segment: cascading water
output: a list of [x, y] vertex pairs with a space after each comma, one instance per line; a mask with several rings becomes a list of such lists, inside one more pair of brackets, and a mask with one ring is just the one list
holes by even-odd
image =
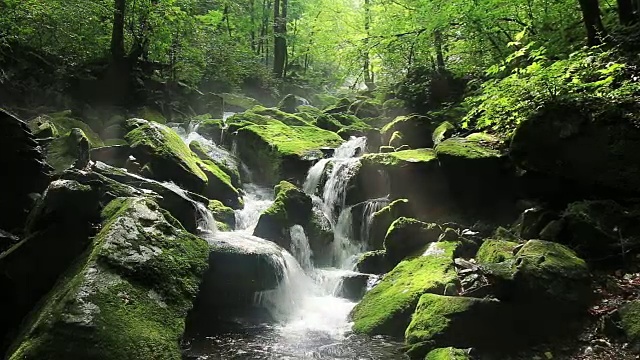
[[[211, 243], [221, 243], [251, 252], [267, 253], [272, 264], [281, 270], [282, 279], [275, 289], [260, 292], [255, 295], [254, 301], [256, 305], [267, 310], [274, 322], [267, 322], [248, 319], [242, 320], [240, 328], [234, 328], [216, 335], [190, 339], [191, 349], [186, 353], [190, 358], [209, 359], [400, 359], [399, 346], [382, 338], [369, 338], [348, 334], [351, 326], [347, 316], [356, 303], [336, 295], [343, 278], [354, 274], [352, 270], [354, 257], [365, 249], [362, 245], [353, 241], [351, 209], [344, 209], [344, 205], [347, 182], [358, 164], [357, 156], [363, 152], [366, 146], [366, 138], [353, 138], [335, 151], [334, 158], [319, 161], [309, 172], [304, 189], [309, 194], [315, 193], [323, 178], [327, 179], [319, 196], [313, 195], [314, 211], [322, 212], [334, 232], [335, 240], [332, 246], [335, 267], [320, 269], [314, 267], [310, 243], [301, 225], [295, 225], [289, 229], [293, 255], [274, 243], [251, 236], [261, 213], [273, 204], [273, 191], [253, 184], [244, 184], [244, 209], [236, 211], [236, 230], [231, 232], [215, 231], [215, 222], [211, 223], [206, 215], [201, 216], [205, 220], [201, 225], [204, 237]], [[214, 143], [195, 134], [182, 134], [186, 143], [197, 139], [209, 149], [218, 148]], [[235, 156], [225, 151], [234, 161]], [[206, 207], [202, 210], [211, 215]]]

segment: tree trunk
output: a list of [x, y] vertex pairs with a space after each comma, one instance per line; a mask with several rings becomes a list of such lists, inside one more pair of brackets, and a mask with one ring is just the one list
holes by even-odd
[[602, 22], [600, 9], [598, 0], [579, 0], [580, 5], [587, 34], [587, 46], [596, 46], [602, 44], [602, 39], [606, 36], [606, 32]]
[[363, 67], [363, 75], [365, 84], [369, 90], [374, 90], [375, 86], [373, 76], [371, 69], [370, 53], [369, 48], [369, 41], [371, 21], [370, 2], [372, 0], [365, 0], [364, 3], [365, 18], [364, 27], [366, 36], [364, 40], [364, 52], [363, 56], [364, 60]]
[[440, 30], [435, 30], [434, 33], [434, 42], [436, 53], [436, 67], [437, 71], [444, 71], [445, 69], [445, 64], [443, 50], [443, 43], [442, 34]]
[[286, 34], [287, 0], [274, 0], [274, 65], [273, 70], [276, 78], [280, 78], [284, 77], [287, 49]]
[[619, 20], [621, 24], [626, 26], [634, 24], [637, 20], [636, 15], [634, 12], [634, 7], [633, 0], [617, 0]]
[[113, 63], [119, 63], [123, 60], [125, 55], [124, 42], [124, 25], [126, 5], [126, 0], [115, 0], [113, 25], [111, 41], [111, 54]]

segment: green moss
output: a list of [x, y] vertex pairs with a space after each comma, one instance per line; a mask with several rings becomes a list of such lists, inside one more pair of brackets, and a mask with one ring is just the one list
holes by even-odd
[[224, 127], [223, 121], [218, 119], [208, 119], [200, 122], [197, 128], [197, 133], [205, 137], [216, 141], [220, 141], [222, 132]]
[[434, 131], [432, 137], [432, 139], [435, 145], [439, 144], [452, 134], [455, 129], [455, 126], [449, 122], [447, 121], [443, 121]]
[[88, 161], [89, 141], [81, 129], [74, 129], [66, 134], [51, 141], [46, 147], [46, 157], [47, 163], [53, 167], [56, 173], [60, 173], [72, 167], [78, 161], [85, 156]]
[[181, 359], [180, 339], [184, 330], [184, 320], [198, 289], [200, 278], [206, 268], [209, 250], [206, 242], [180, 229], [172, 227], [158, 210], [157, 205], [148, 199], [120, 199], [109, 205], [103, 229], [95, 238], [91, 248], [61, 279], [27, 324], [9, 359], [81, 359], [110, 360]]
[[373, 163], [385, 166], [393, 166], [398, 165], [404, 162], [409, 162], [413, 163], [422, 162], [430, 162], [436, 160], [435, 152], [430, 149], [416, 149], [412, 150], [407, 150], [390, 153], [367, 154], [362, 157], [363, 163]]
[[513, 252], [515, 248], [519, 245], [518, 243], [501, 240], [488, 239], [483, 242], [475, 258], [477, 262], [482, 264], [493, 263], [499, 263], [508, 260], [513, 259], [515, 256]]
[[393, 222], [389, 227], [384, 240], [384, 247], [387, 257], [394, 263], [398, 262], [407, 256], [411, 255], [416, 251], [422, 249], [429, 243], [437, 241], [443, 230], [435, 224], [428, 224], [415, 219], [404, 217], [400, 217]]
[[419, 342], [433, 338], [442, 332], [449, 326], [450, 318], [455, 316], [455, 314], [462, 313], [468, 310], [478, 300], [473, 298], [465, 297], [453, 297], [430, 294], [425, 294], [421, 296], [416, 311], [409, 326], [406, 331], [406, 342], [410, 344]]
[[640, 340], [640, 301], [634, 300], [629, 302], [623, 306], [619, 309], [619, 313], [621, 321], [622, 328], [626, 335], [628, 340], [634, 344], [637, 344]]
[[161, 124], [166, 124], [167, 120], [158, 110], [150, 108], [145, 106], [137, 111], [137, 117], [150, 121], [155, 122]]
[[223, 161], [219, 161], [209, 156], [209, 151], [204, 145], [197, 141], [193, 141], [189, 144], [189, 148], [203, 161], [207, 160], [215, 164], [216, 166], [230, 177], [231, 183], [234, 187], [241, 187], [240, 175], [239, 170], [235, 167], [234, 167]]
[[218, 95], [223, 99], [225, 107], [232, 106], [244, 109], [248, 109], [261, 104], [257, 100], [241, 94], [223, 93]]
[[474, 159], [496, 158], [500, 156], [500, 152], [489, 147], [481, 143], [481, 142], [466, 138], [456, 138], [458, 137], [445, 140], [436, 147], [436, 154], [439, 156], [446, 156], [459, 158]]
[[105, 146], [99, 135], [86, 123], [72, 117], [70, 110], [41, 116], [29, 122], [29, 126], [32, 131], [36, 131], [47, 122], [51, 122], [57, 133], [52, 136], [64, 136], [74, 128], [81, 129], [89, 140], [91, 148], [95, 148]]
[[435, 349], [429, 352], [424, 360], [469, 360], [470, 358], [467, 351], [450, 347], [444, 348]]
[[208, 208], [211, 212], [218, 225], [218, 230], [223, 231], [230, 231], [235, 229], [236, 224], [235, 215], [235, 211], [231, 208], [226, 206], [221, 202], [217, 200], [211, 200], [208, 206]]
[[442, 293], [446, 285], [454, 282], [457, 277], [453, 265], [453, 255], [458, 243], [439, 242], [430, 244], [423, 255], [402, 261], [390, 272], [385, 276], [381, 282], [365, 295], [361, 302], [355, 307], [351, 314], [354, 323], [353, 329], [356, 333], [375, 334], [383, 334], [400, 337], [409, 323], [411, 315], [420, 297], [426, 293]]
[[[299, 116], [285, 112], [276, 108], [266, 108], [261, 106], [257, 106], [247, 111], [250, 113], [272, 118], [281, 122], [287, 125], [294, 126], [305, 126], [310, 124], [304, 120]], [[262, 122], [255, 122], [254, 123], [259, 124]]]

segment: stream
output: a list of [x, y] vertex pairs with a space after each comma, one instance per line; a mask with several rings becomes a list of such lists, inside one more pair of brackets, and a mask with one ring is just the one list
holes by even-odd
[[[301, 225], [290, 227], [293, 254], [271, 242], [252, 236], [260, 216], [274, 201], [273, 190], [250, 183], [243, 184], [245, 208], [236, 211], [236, 231], [222, 232], [215, 229], [215, 222], [205, 221], [200, 224], [205, 238], [211, 242], [224, 242], [249, 249], [269, 249], [273, 261], [281, 267], [284, 277], [276, 289], [255, 294], [254, 304], [257, 308], [266, 309], [269, 316], [250, 315], [232, 319], [215, 334], [191, 335], [186, 341], [185, 359], [351, 359], [356, 360], [375, 359], [405, 359], [401, 349], [403, 345], [380, 336], [372, 337], [352, 334], [348, 315], [356, 303], [337, 295], [343, 276], [358, 274], [353, 271], [358, 255], [367, 250], [365, 246], [353, 240], [351, 208], [345, 208], [344, 203], [347, 182], [366, 146], [366, 138], [353, 138], [336, 150], [333, 158], [321, 160], [310, 169], [303, 188], [313, 199], [314, 211], [323, 213], [334, 234], [331, 252], [332, 261], [329, 267], [316, 268], [313, 262], [309, 241]], [[187, 143], [196, 140], [207, 145], [211, 156], [226, 162], [237, 162], [236, 158], [225, 149], [193, 132], [189, 133], [176, 129]], [[378, 198], [366, 204], [362, 231], [366, 234], [372, 213], [387, 204]], [[250, 179], [251, 168], [243, 168], [243, 179]], [[370, 286], [377, 279], [372, 276]], [[319, 186], [324, 176], [324, 186]]]

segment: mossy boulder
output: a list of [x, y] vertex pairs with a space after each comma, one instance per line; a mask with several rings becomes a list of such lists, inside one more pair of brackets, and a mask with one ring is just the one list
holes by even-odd
[[403, 140], [403, 136], [401, 132], [397, 131], [395, 131], [392, 135], [389, 141], [388, 145], [396, 149], [404, 145]]
[[94, 233], [94, 225], [99, 221], [100, 207], [98, 193], [91, 187], [72, 180], [56, 180], [49, 185], [28, 218], [24, 238], [17, 244], [0, 256], [0, 286], [3, 293], [0, 303], [4, 309], [11, 309], [0, 313], [0, 337], [4, 339], [8, 333], [10, 338], [16, 335], [15, 331], [23, 318], [54, 285], [58, 278], [90, 244], [90, 238]]
[[371, 274], [383, 274], [388, 272], [393, 269], [393, 266], [386, 256], [386, 252], [383, 250], [376, 250], [363, 253], [359, 258], [356, 264], [356, 270], [362, 273]]
[[211, 161], [219, 168], [230, 177], [231, 184], [238, 189], [242, 185], [240, 176], [238, 160], [235, 157], [225, 150], [217, 147], [212, 147], [197, 141], [193, 141], [189, 143], [189, 147], [202, 161]]
[[96, 148], [90, 150], [90, 157], [92, 161], [100, 161], [107, 164], [112, 166], [121, 168], [125, 168], [131, 154], [131, 148], [126, 144], [124, 145], [115, 145], [107, 146]]
[[361, 99], [363, 100], [358, 100], [352, 103], [349, 108], [349, 112], [361, 119], [372, 118], [376, 118], [381, 116], [382, 112], [381, 106], [373, 100], [365, 99]]
[[[429, 148], [433, 147], [432, 135], [437, 125], [431, 117], [415, 115], [408, 116], [399, 116], [381, 129], [383, 144], [389, 144], [394, 134], [397, 132], [402, 136], [402, 145], [406, 144], [412, 148]], [[391, 145], [397, 147], [398, 145]]]
[[60, 173], [71, 168], [83, 169], [89, 164], [90, 148], [89, 140], [81, 129], [74, 128], [66, 134], [60, 137], [53, 139], [50, 143], [46, 145], [46, 162], [54, 168], [55, 173]]
[[408, 111], [405, 101], [400, 99], [390, 99], [383, 102], [382, 109], [384, 117], [394, 119], [399, 116], [406, 115]]
[[336, 292], [336, 295], [353, 301], [359, 301], [365, 294], [370, 277], [368, 274], [350, 273], [342, 277]]
[[167, 124], [167, 120], [165, 116], [161, 112], [156, 109], [146, 106], [137, 110], [136, 117], [149, 121], [154, 122], [161, 124]]
[[594, 110], [583, 104], [565, 103], [544, 105], [531, 117], [521, 123], [514, 133], [510, 148], [510, 155], [521, 168], [569, 180], [585, 187], [602, 187], [637, 194], [640, 188], [640, 129], [631, 121], [620, 117], [620, 113], [613, 114], [601, 111], [600, 105]]
[[564, 311], [567, 317], [583, 315], [591, 296], [591, 284], [590, 275], [586, 263], [571, 250], [562, 244], [538, 240], [530, 240], [523, 245], [513, 259], [494, 265], [489, 264], [484, 266], [489, 272], [501, 289], [496, 295], [503, 300], [517, 302], [521, 304], [532, 304], [541, 308], [548, 307], [549, 311]]
[[278, 107], [281, 110], [288, 113], [294, 113], [298, 112], [298, 106], [308, 105], [309, 101], [299, 96], [291, 94], [288, 94], [279, 102]]
[[277, 108], [268, 108], [261, 106], [256, 106], [242, 113], [235, 114], [226, 121], [230, 122], [241, 123], [245, 122], [260, 125], [267, 125], [275, 121], [283, 123], [290, 126], [306, 126], [310, 125], [303, 117], [293, 114], [285, 112]]
[[369, 247], [369, 248], [377, 250], [382, 249], [384, 245], [384, 239], [392, 223], [397, 219], [401, 217], [412, 217], [411, 205], [407, 199], [400, 199], [393, 201], [388, 205], [374, 213], [371, 222], [369, 234], [369, 239], [362, 239], [362, 241], [366, 241]]
[[201, 277], [207, 267], [208, 246], [206, 242], [175, 226], [175, 222], [154, 203], [147, 199], [130, 198], [114, 200], [103, 212], [105, 226], [93, 241], [90, 248], [66, 273], [26, 324], [7, 359], [158, 359], [182, 359], [180, 342], [184, 329], [184, 320], [197, 292]]
[[[82, 130], [89, 141], [90, 148], [99, 147], [104, 145], [102, 140], [98, 134], [86, 123], [73, 117], [71, 110], [64, 111], [40, 116], [28, 122], [30, 129], [35, 133], [43, 130], [49, 133], [55, 137], [65, 135], [75, 128]], [[43, 133], [42, 136], [50, 134]]]
[[454, 125], [448, 121], [444, 121], [434, 129], [432, 136], [434, 146], [438, 145], [443, 141], [451, 137], [453, 133], [454, 133], [456, 129]]
[[533, 239], [539, 239], [542, 231], [547, 224], [552, 221], [558, 219], [558, 215], [554, 212], [541, 207], [532, 207], [523, 212], [515, 223], [514, 228], [515, 233], [518, 237], [526, 240]]
[[438, 160], [446, 177], [453, 199], [460, 209], [464, 210], [465, 215], [473, 217], [490, 218], [510, 217], [514, 206], [514, 191], [513, 170], [509, 165], [507, 159], [501, 152], [494, 148], [496, 143], [486, 141], [485, 137], [469, 136], [464, 138], [455, 137], [444, 140], [435, 148]]
[[230, 231], [235, 229], [236, 225], [235, 211], [231, 208], [226, 206], [221, 202], [217, 200], [211, 200], [208, 207], [217, 223], [218, 229], [222, 231]]
[[310, 197], [294, 185], [286, 181], [282, 181], [275, 187], [274, 191], [276, 195], [275, 200], [271, 207], [264, 211], [261, 215], [254, 231], [254, 236], [266, 239], [274, 242], [286, 249], [291, 249], [289, 230], [293, 225], [300, 225], [306, 228], [312, 217], [312, 201]]
[[627, 339], [631, 344], [634, 349], [638, 349], [640, 346], [640, 300], [632, 300], [619, 308], [618, 313], [620, 320], [620, 324]]
[[640, 207], [636, 204], [624, 206], [612, 200], [599, 200], [591, 201], [588, 200], [570, 203], [562, 215], [558, 240], [570, 246], [586, 259], [597, 263], [618, 265], [623, 252], [637, 250], [640, 246]]
[[411, 315], [421, 296], [426, 293], [442, 293], [447, 285], [455, 282], [457, 277], [453, 264], [453, 255], [458, 245], [455, 243], [439, 242], [430, 244], [421, 255], [403, 261], [384, 277], [381, 282], [365, 295], [361, 302], [351, 311], [351, 317], [354, 323], [353, 328], [354, 332], [372, 335], [381, 334], [401, 338], [411, 319]]
[[361, 165], [356, 175], [350, 179], [350, 186], [347, 196], [347, 204], [356, 204], [368, 199], [384, 197], [388, 195], [391, 200], [402, 199], [420, 199], [420, 202], [412, 203], [413, 216], [420, 214], [420, 218], [427, 218], [438, 222], [442, 216], [451, 213], [450, 209], [452, 205], [448, 185], [434, 151], [430, 149], [416, 149], [386, 153], [365, 154], [360, 159]]
[[494, 350], [501, 346], [508, 347], [512, 337], [514, 328], [505, 324], [508, 317], [508, 313], [497, 300], [462, 297], [445, 296], [433, 294], [423, 294], [420, 299], [410, 324], [406, 330], [405, 337], [412, 358], [421, 359], [434, 348], [450, 346], [458, 348], [466, 348], [471, 347], [485, 350], [489, 349]]
[[480, 247], [475, 257], [476, 261], [481, 264], [485, 264], [500, 263], [514, 258], [515, 256], [514, 251], [519, 244], [515, 242], [493, 239], [486, 239]]
[[442, 233], [442, 229], [437, 224], [429, 223], [425, 223], [412, 218], [400, 217], [391, 224], [384, 239], [384, 248], [388, 259], [394, 264], [398, 263], [405, 258], [424, 248], [428, 244], [437, 241]]
[[225, 111], [243, 111], [251, 108], [255, 106], [260, 105], [260, 102], [250, 97], [240, 94], [226, 93], [217, 94], [223, 99], [223, 106]]
[[223, 121], [219, 119], [207, 119], [198, 123], [195, 131], [199, 134], [205, 138], [218, 143], [222, 143], [222, 135], [225, 129], [225, 125]]
[[174, 131], [164, 125], [137, 119], [129, 120], [129, 125], [132, 129], [125, 137], [130, 145], [133, 156], [140, 161], [147, 176], [161, 181], [172, 181], [190, 191], [201, 194], [211, 199], [221, 200], [225, 205], [236, 208], [241, 206], [238, 190], [231, 184], [231, 178], [211, 161], [204, 161], [197, 157]]
[[338, 147], [343, 141], [337, 134], [314, 126], [288, 126], [281, 122], [274, 120], [267, 125], [256, 125], [246, 126], [238, 130], [237, 139], [239, 157], [252, 169], [257, 169], [254, 173], [255, 181], [270, 184], [276, 183], [282, 179], [295, 179], [302, 182], [313, 161], [324, 157], [321, 149]]
[[423, 360], [471, 360], [468, 350], [457, 349], [452, 347], [442, 348], [435, 349], [429, 352]]

